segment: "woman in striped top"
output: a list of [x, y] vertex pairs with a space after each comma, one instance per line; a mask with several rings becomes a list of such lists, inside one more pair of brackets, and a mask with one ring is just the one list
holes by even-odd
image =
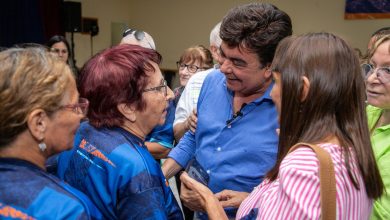
[[[316, 144], [328, 152], [334, 164], [336, 181], [336, 197], [337, 219], [368, 219], [372, 208], [373, 199], [377, 198], [382, 194], [383, 186], [372, 151], [365, 113], [365, 92], [364, 81], [358, 59], [352, 49], [339, 37], [326, 33], [315, 33], [285, 39], [279, 45], [271, 68], [275, 82], [271, 95], [279, 111], [280, 130], [279, 147], [276, 165], [269, 172], [266, 179], [241, 203], [236, 219], [321, 219], [320, 188], [318, 170], [319, 162], [315, 154], [310, 148], [303, 146], [287, 155], [288, 150], [295, 144], [301, 142]], [[205, 187], [184, 174], [182, 178], [183, 183], [199, 193], [204, 200], [203, 206], [209, 215], [210, 219], [222, 219], [226, 217], [217, 198]]]

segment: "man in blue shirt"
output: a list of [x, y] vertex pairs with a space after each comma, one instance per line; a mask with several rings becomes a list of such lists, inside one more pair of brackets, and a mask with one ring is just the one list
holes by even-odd
[[[271, 4], [261, 3], [252, 3], [232, 8], [223, 19], [220, 30], [220, 35], [222, 42], [220, 49], [221, 59], [221, 67], [208, 75], [204, 82], [198, 101], [197, 112], [197, 128], [195, 133], [187, 132], [181, 140], [177, 147], [172, 150], [163, 166], [164, 175], [168, 178], [187, 166], [188, 162], [194, 158], [203, 169], [199, 172], [208, 182], [208, 186], [217, 196], [222, 202], [229, 217], [234, 217], [238, 206], [250, 191], [261, 182], [268, 170], [272, 168], [276, 160], [277, 146], [277, 113], [273, 102], [270, 97], [270, 92], [272, 88], [272, 75], [270, 67], [277, 44], [285, 37], [291, 35], [292, 31], [291, 21], [288, 15]], [[201, 211], [198, 199], [198, 195], [182, 185], [182, 198], [185, 205], [194, 210]], [[198, 218], [207, 218], [200, 213], [197, 213]]]

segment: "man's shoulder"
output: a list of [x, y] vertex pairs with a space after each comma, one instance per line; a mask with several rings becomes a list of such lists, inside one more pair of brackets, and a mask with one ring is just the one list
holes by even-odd
[[214, 83], [218, 82], [223, 81], [225, 80], [225, 76], [224, 75], [220, 70], [221, 69], [214, 69], [212, 70], [205, 76], [204, 81], [205, 84], [209, 83], [213, 83], [213, 85], [215, 85]]
[[187, 86], [193, 84], [203, 83], [204, 80], [209, 74], [214, 72], [218, 70], [219, 72], [219, 70], [214, 68], [210, 68], [210, 69], [205, 70], [197, 73], [192, 76], [189, 80]]

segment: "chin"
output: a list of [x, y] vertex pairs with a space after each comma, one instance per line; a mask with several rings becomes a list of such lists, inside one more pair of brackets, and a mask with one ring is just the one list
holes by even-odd
[[165, 122], [165, 118], [164, 118], [160, 119], [160, 120], [158, 124], [159, 125], [163, 125]]

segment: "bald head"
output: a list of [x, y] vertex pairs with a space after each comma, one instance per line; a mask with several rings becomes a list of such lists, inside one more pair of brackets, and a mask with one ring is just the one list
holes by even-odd
[[125, 35], [122, 39], [120, 43], [121, 44], [127, 44], [138, 45], [145, 48], [153, 49], [155, 50], [156, 49], [154, 41], [152, 37], [147, 32], [131, 29], [129, 29], [124, 32], [124, 36]]

